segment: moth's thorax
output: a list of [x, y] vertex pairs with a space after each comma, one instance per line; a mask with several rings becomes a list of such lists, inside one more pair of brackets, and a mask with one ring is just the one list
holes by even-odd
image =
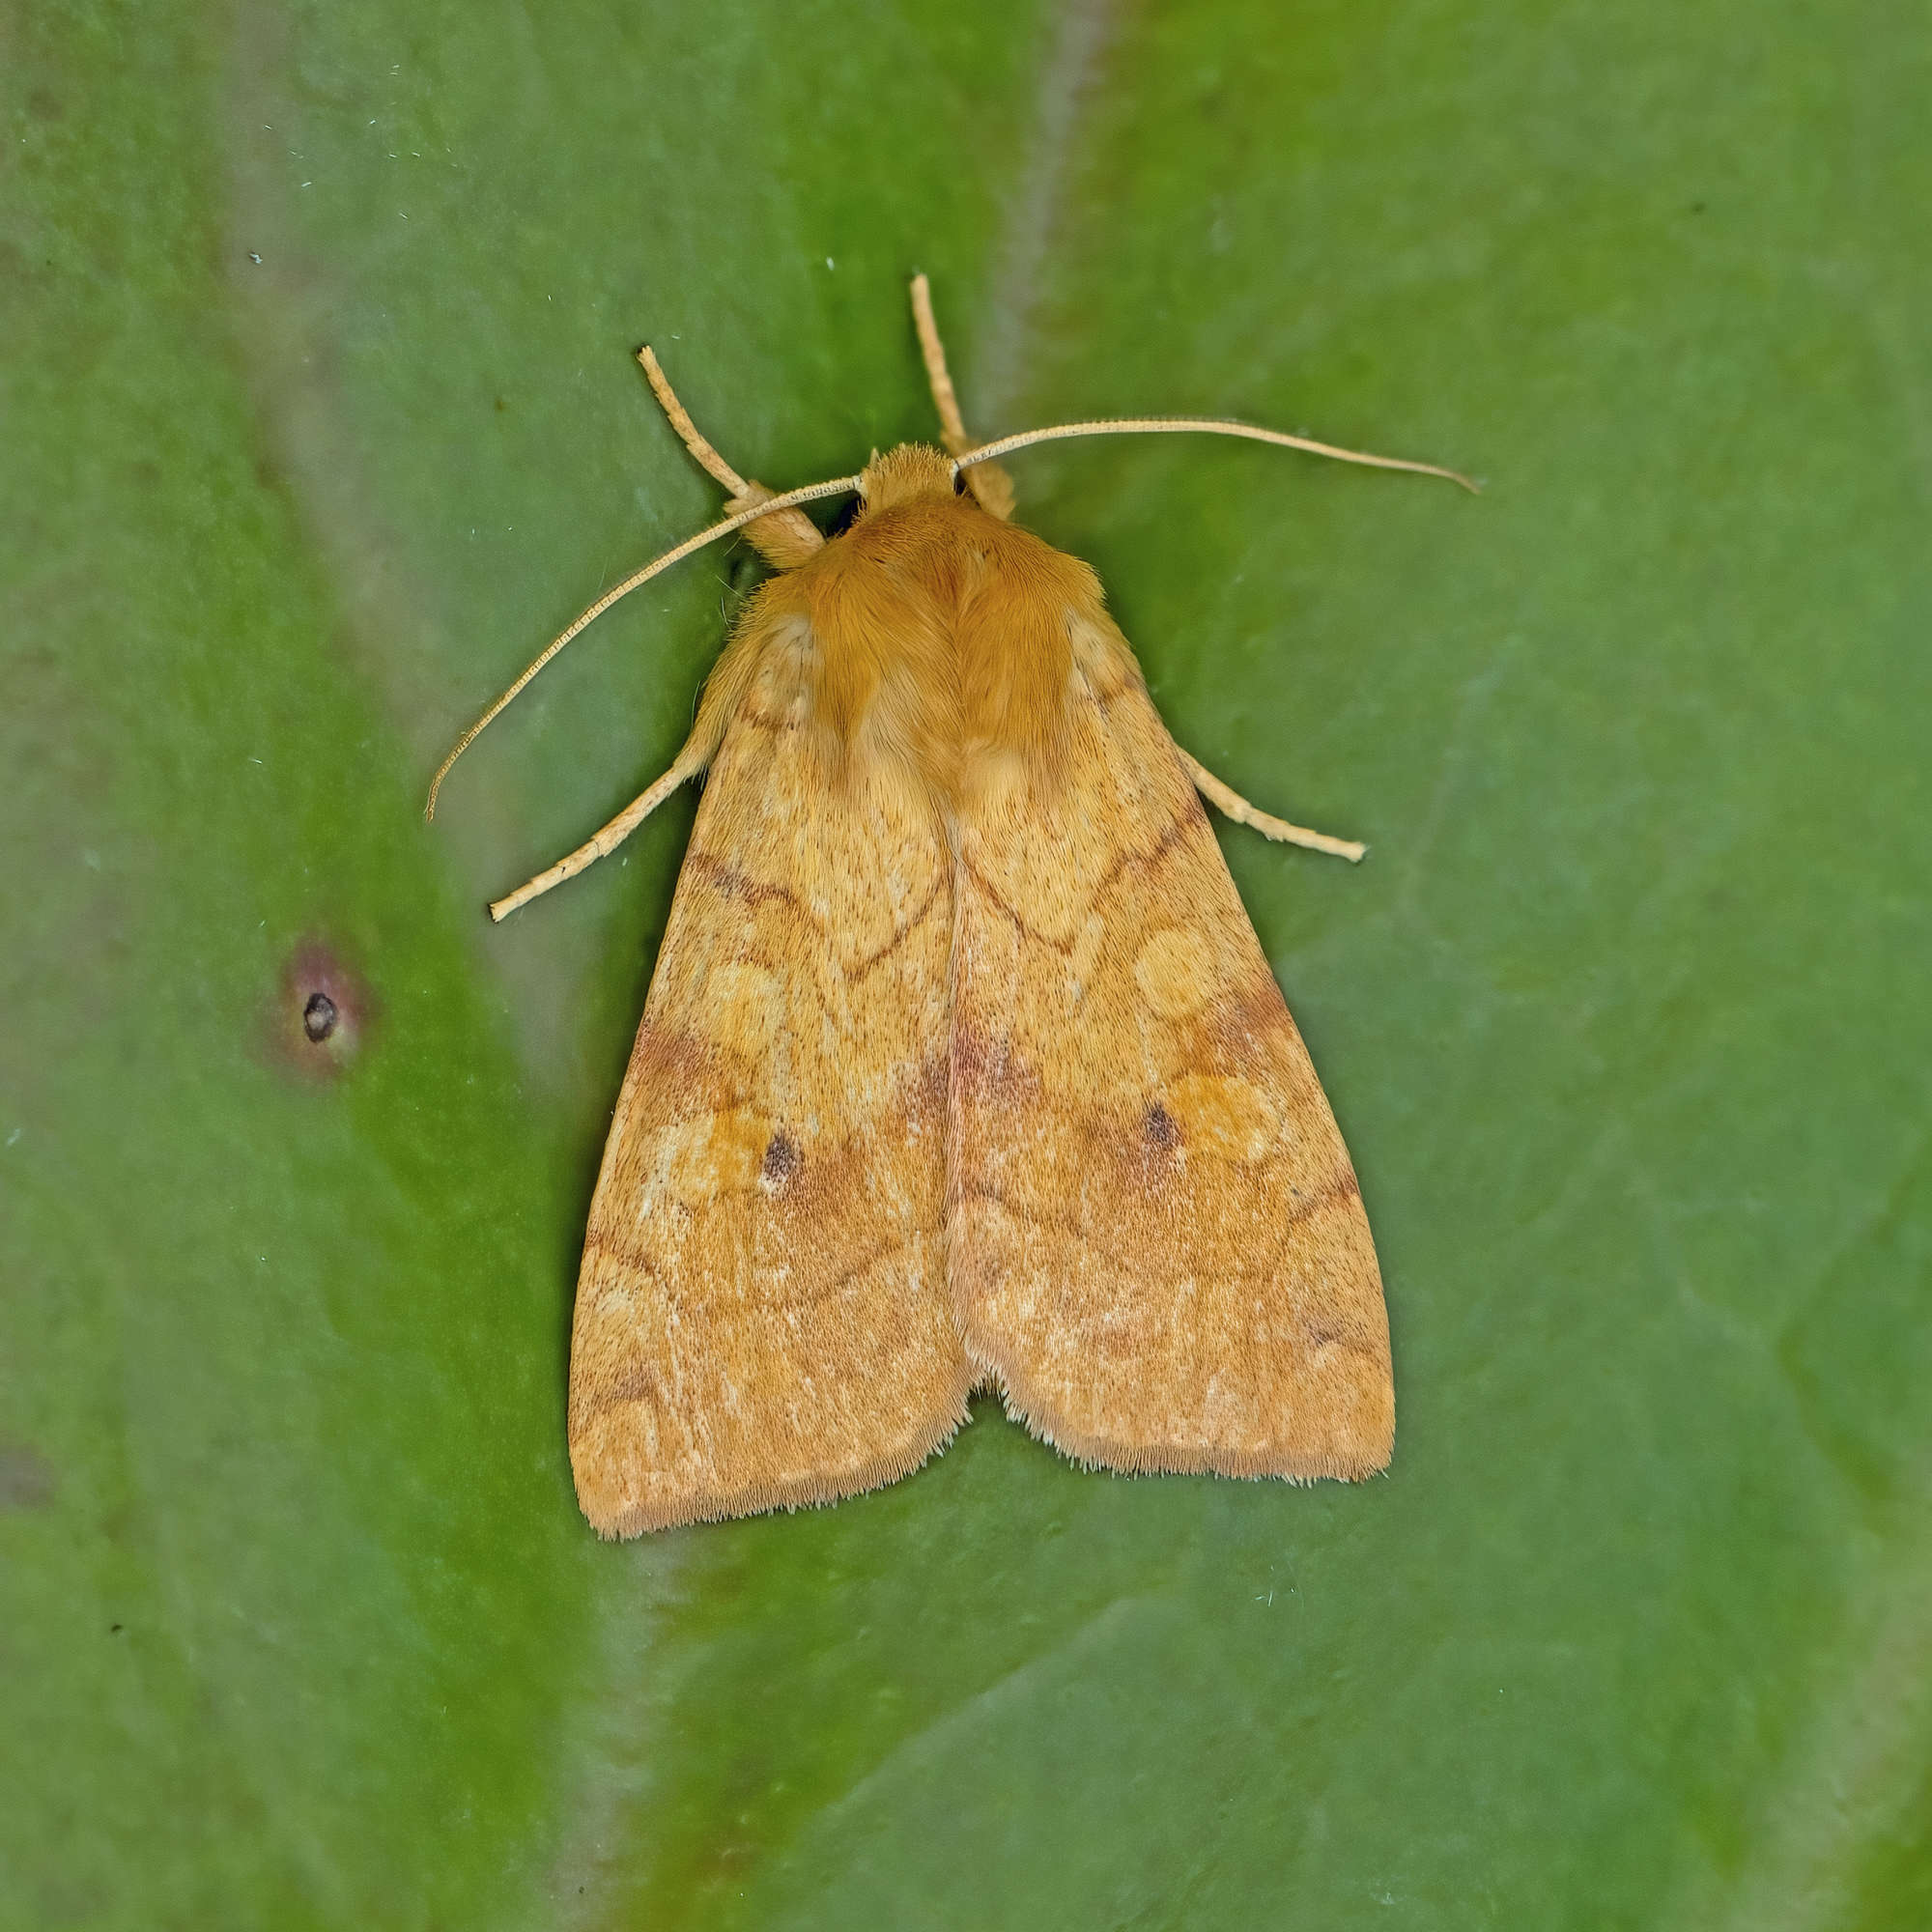
[[781, 627], [799, 639], [811, 717], [842, 754], [892, 756], [907, 760], [943, 795], [953, 796], [980, 763], [1053, 754], [1065, 729], [1075, 636], [1113, 633], [1092, 570], [954, 492], [951, 462], [938, 451], [909, 446], [873, 459], [861, 516], [805, 564], [765, 585], [749, 621]]

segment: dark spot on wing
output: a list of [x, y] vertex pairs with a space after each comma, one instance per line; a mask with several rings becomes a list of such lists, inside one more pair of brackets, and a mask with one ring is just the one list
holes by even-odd
[[769, 1186], [775, 1188], [782, 1187], [798, 1174], [803, 1165], [803, 1156], [795, 1143], [781, 1130], [772, 1136], [764, 1154], [761, 1171], [763, 1180]]
[[1148, 1108], [1143, 1118], [1142, 1126], [1143, 1135], [1149, 1146], [1162, 1151], [1170, 1151], [1179, 1145], [1180, 1137], [1178, 1125], [1162, 1104], [1155, 1102]]

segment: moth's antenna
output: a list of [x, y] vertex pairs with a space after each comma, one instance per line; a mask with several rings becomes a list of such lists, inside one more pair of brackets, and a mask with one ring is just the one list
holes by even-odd
[[805, 486], [764, 500], [725, 518], [667, 552], [603, 595], [552, 641], [469, 729], [465, 732], [440, 767], [429, 789], [424, 817], [432, 821], [440, 785], [459, 757], [560, 650], [607, 610], [634, 590], [701, 548], [767, 515], [808, 502], [858, 490], [863, 479], [857, 474]]
[[[733, 513], [753, 503], [768, 503], [773, 494], [758, 481], [742, 477], [696, 428], [669, 383], [649, 345], [639, 349], [637, 357], [667, 418], [695, 460], [731, 495], [727, 509]], [[774, 513], [764, 525], [748, 530], [749, 539], [777, 569], [796, 568], [824, 545], [822, 533], [797, 508]]]
[[727, 463], [696, 427], [668, 382], [650, 346], [639, 349], [637, 357], [667, 418], [695, 460], [734, 497], [750, 495], [751, 485]]
[[1435, 465], [1355, 451], [1278, 431], [1231, 420], [1179, 417], [1146, 418], [1087, 421], [1045, 427], [1006, 437], [954, 456], [954, 471], [1042, 442], [1104, 435], [1211, 433], [1293, 448], [1348, 463], [1440, 477], [1454, 482], [1473, 494], [1480, 494], [1479, 485], [1461, 473]]
[[[917, 334], [934, 404], [941, 420], [943, 444], [953, 457], [963, 457], [976, 448], [976, 442], [965, 425], [935, 318], [927, 276], [922, 271], [911, 280], [910, 292]], [[1015, 505], [1011, 480], [1004, 469], [992, 464], [968, 480], [980, 506], [1004, 520], [1010, 519]], [[977, 455], [973, 460], [977, 468], [986, 461]]]

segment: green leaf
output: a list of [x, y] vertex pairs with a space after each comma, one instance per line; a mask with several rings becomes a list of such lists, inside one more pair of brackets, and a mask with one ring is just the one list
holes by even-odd
[[[0, 750], [12, 887], [0, 984], [0, 1922], [27, 1926], [1906, 1926], [1932, 1917], [1932, 1173], [1928, 733], [1932, 43], [1898, 6], [1120, 5], [277, 8], [20, 9], [6, 60]], [[912, 270], [930, 273], [970, 421], [982, 435], [1096, 412], [1225, 412], [1480, 472], [1487, 494], [1181, 439], [1061, 446], [1015, 460], [1024, 521], [1097, 567], [1179, 741], [1261, 805], [1373, 844], [1359, 869], [1227, 832], [1226, 850], [1355, 1152], [1389, 1284], [1402, 1420], [1392, 1474], [1359, 1489], [1105, 1478], [1067, 1465], [984, 1405], [949, 1453], [904, 1484], [834, 1509], [599, 1546], [575, 1511], [561, 1434], [568, 1314], [589, 1185], [691, 814], [668, 808], [617, 858], [497, 930], [481, 904], [576, 842], [668, 762], [748, 574], [742, 553], [710, 551], [601, 622], [467, 758], [426, 830], [420, 797], [451, 739], [578, 606], [716, 509], [629, 360], [646, 338], [719, 447], [775, 489], [839, 472], [932, 424], [904, 305]], [[340, 1022], [319, 1046], [300, 1028], [317, 990]]]

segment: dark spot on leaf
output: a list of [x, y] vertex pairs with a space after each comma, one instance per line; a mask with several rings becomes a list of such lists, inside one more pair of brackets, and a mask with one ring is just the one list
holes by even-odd
[[311, 939], [296, 947], [284, 964], [270, 1024], [270, 1058], [279, 1065], [311, 1078], [327, 1078], [341, 1072], [357, 1051], [377, 1018], [377, 1003], [365, 980], [331, 946]]
[[775, 1188], [782, 1186], [796, 1176], [803, 1164], [803, 1156], [796, 1145], [781, 1130], [772, 1136], [764, 1154], [761, 1172], [765, 1183]]
[[1170, 1151], [1179, 1145], [1180, 1137], [1178, 1125], [1162, 1104], [1155, 1102], [1147, 1109], [1142, 1123], [1144, 1137], [1150, 1146], [1163, 1151]]
[[119, 1634], [124, 1633], [126, 1627], [122, 1624], [117, 1622], [109, 1625], [109, 1634]]
[[507, 404], [504, 396], [498, 395], [495, 399], [495, 408], [497, 412], [505, 412], [507, 409]]

